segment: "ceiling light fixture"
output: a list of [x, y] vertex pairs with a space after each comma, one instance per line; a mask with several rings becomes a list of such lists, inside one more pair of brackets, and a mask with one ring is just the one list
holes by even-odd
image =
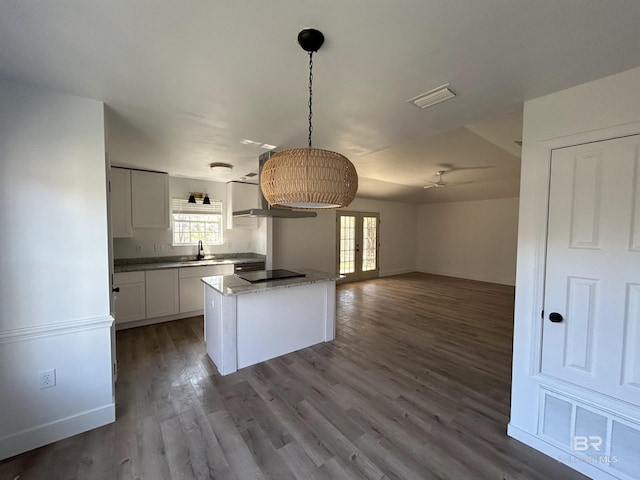
[[411, 99], [407, 100], [408, 103], [412, 103], [419, 108], [423, 109], [434, 105], [456, 96], [456, 94], [448, 88], [449, 84], [445, 84]]
[[318, 51], [324, 42], [324, 36], [320, 31], [313, 29], [304, 29], [298, 35], [298, 43], [309, 55], [309, 86], [308, 147], [290, 149], [274, 154], [264, 165], [260, 178], [260, 186], [265, 197], [271, 206], [304, 209], [328, 209], [344, 207], [350, 204], [357, 192], [358, 178], [354, 165], [344, 156], [335, 152], [312, 147], [312, 105], [313, 53]]
[[233, 165], [227, 163], [219, 162], [214, 162], [209, 165], [210, 169], [215, 172], [225, 172], [229, 171], [233, 169]]

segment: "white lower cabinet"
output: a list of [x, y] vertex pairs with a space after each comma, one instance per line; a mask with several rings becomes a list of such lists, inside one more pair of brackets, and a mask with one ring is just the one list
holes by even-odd
[[161, 269], [157, 270], [150, 270], [145, 272], [146, 288], [146, 317], [151, 318], [175, 314], [179, 312], [179, 282], [178, 269]]
[[203, 310], [204, 306], [204, 285], [200, 279], [205, 276], [222, 275], [229, 275], [233, 274], [234, 269], [233, 265], [217, 265], [211, 266], [179, 268], [179, 297], [180, 313]]
[[115, 295], [115, 320], [118, 325], [129, 322], [192, 312], [202, 311], [204, 307], [204, 285], [201, 281], [202, 277], [217, 275], [231, 275], [234, 271], [233, 263], [226, 265], [218, 265], [115, 273], [113, 276], [114, 282], [113, 286], [119, 290]]
[[114, 286], [118, 291], [115, 296], [115, 319], [118, 324], [139, 320], [146, 318], [145, 272], [122, 272], [113, 274]]

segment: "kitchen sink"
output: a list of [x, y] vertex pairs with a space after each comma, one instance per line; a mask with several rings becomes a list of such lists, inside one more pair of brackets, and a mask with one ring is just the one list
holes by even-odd
[[178, 262], [178, 263], [182, 265], [205, 265], [210, 264], [216, 260], [199, 260], [195, 259], [193, 260], [182, 261]]
[[205, 260], [197, 259], [182, 261], [178, 264], [185, 265], [199, 265], [230, 264], [234, 261], [227, 259], [222, 260], [212, 259], [203, 259]]

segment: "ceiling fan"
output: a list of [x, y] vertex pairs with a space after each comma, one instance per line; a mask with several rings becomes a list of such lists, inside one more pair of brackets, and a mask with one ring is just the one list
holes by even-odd
[[467, 167], [455, 167], [451, 165], [447, 164], [441, 164], [437, 166], [442, 168], [433, 174], [438, 176], [438, 181], [436, 182], [426, 181], [431, 184], [424, 186], [425, 189], [436, 187], [436, 188], [440, 188], [448, 186], [456, 186], [472, 183], [474, 182], [454, 182], [456, 183], [445, 182], [443, 179], [443, 175], [454, 171], [469, 170], [485, 169], [495, 167], [492, 165], [487, 165]]
[[[448, 186], [460, 185], [462, 183], [449, 183], [444, 181], [442, 177], [446, 173], [451, 170], [440, 170], [435, 173], [438, 177], [438, 181], [436, 182], [430, 182], [429, 180], [430, 185], [427, 185], [422, 188], [426, 189], [435, 187], [438, 188], [442, 188]], [[471, 183], [469, 182], [463, 182], [466, 183]]]

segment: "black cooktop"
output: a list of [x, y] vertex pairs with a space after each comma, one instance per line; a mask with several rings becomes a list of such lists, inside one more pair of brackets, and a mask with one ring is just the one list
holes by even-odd
[[272, 280], [300, 277], [305, 277], [305, 274], [282, 269], [277, 269], [273, 270], [266, 270], [252, 271], [240, 273], [236, 273], [235, 275], [242, 279], [254, 283], [262, 282]]

